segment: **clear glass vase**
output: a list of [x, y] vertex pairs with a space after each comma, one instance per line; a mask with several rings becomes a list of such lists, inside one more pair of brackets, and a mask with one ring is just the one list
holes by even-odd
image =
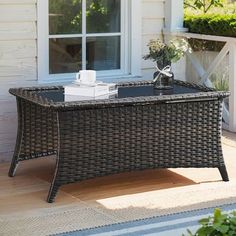
[[158, 71], [156, 71], [153, 75], [153, 80], [154, 80], [153, 84], [155, 89], [172, 89], [173, 87], [174, 80], [174, 76], [173, 72], [168, 73], [171, 75], [168, 76]]

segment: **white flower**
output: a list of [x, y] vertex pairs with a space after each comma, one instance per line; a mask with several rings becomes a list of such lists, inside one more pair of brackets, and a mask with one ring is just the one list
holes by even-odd
[[186, 52], [189, 51], [189, 48], [187, 40], [183, 38], [176, 38], [174, 39], [169, 41], [169, 43], [164, 43], [159, 39], [151, 39], [147, 46], [149, 47], [149, 54], [145, 55], [143, 59], [151, 59], [156, 62], [160, 62], [167, 61], [174, 62], [178, 61], [181, 57], [183, 57]]

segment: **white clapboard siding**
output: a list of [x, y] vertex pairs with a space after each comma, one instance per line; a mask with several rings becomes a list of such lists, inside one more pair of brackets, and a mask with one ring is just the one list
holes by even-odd
[[13, 80], [11, 81], [10, 82], [10, 78], [8, 82], [0, 80], [0, 105], [1, 109], [4, 105], [4, 109], [0, 110], [0, 115], [4, 113], [5, 109], [7, 109], [8, 105], [7, 104], [7, 100], [11, 105], [11, 102], [15, 101], [15, 97], [8, 93], [9, 88], [26, 87], [30, 87], [37, 85], [37, 83], [35, 79], [33, 80], [17, 80], [13, 78], [11, 78]]
[[[0, 151], [3, 151], [3, 147], [1, 147], [1, 144], [15, 144], [16, 137], [17, 125], [17, 116], [15, 114], [11, 113], [7, 118], [6, 120], [0, 120], [0, 126], [1, 134], [3, 134], [0, 138]], [[12, 127], [12, 129], [9, 129], [9, 127]], [[13, 149], [8, 149], [10, 150], [5, 150], [8, 151]]]
[[[17, 122], [16, 109], [17, 108], [13, 107], [14, 113], [5, 113], [2, 117], [0, 114], [0, 134], [1, 132], [0, 139], [0, 153], [7, 152], [5, 153], [12, 152], [15, 145], [17, 128]], [[9, 128], [10, 127], [12, 128]]]
[[163, 27], [164, 19], [163, 20], [161, 19], [143, 19], [142, 32], [143, 35], [146, 35], [160, 33], [162, 31]]
[[0, 157], [1, 157], [0, 161], [3, 162], [8, 162], [12, 159], [13, 153], [13, 151], [6, 152], [4, 151], [5, 152], [0, 152]]
[[37, 0], [0, 0], [0, 5], [5, 5], [3, 4], [8, 5], [16, 5], [23, 4], [21, 5], [28, 4], [36, 4]]
[[10, 87], [32, 86], [37, 84], [37, 36], [36, 17], [37, 19], [36, 10], [36, 0], [0, 0], [0, 161], [10, 161], [13, 154], [16, 136], [17, 126], [16, 102], [14, 97], [8, 93]]
[[164, 1], [154, 1], [144, 0], [143, 3], [143, 13], [142, 15], [144, 19], [151, 19], [164, 18]]
[[36, 9], [35, 4], [0, 4], [0, 21], [1, 23], [6, 22], [20, 22], [35, 21], [36, 19]]
[[15, 100], [13, 96], [10, 97], [13, 97], [8, 100], [0, 100], [0, 108], [1, 106], [0, 113], [0, 121], [2, 121], [6, 120], [11, 117], [8, 117], [8, 114], [13, 113], [17, 112], [16, 111], [16, 104]]
[[[15, 143], [17, 124], [17, 119], [15, 98], [8, 93], [9, 87], [15, 87], [32, 86], [37, 85], [37, 4], [37, 0], [0, 0], [0, 161], [10, 161], [12, 157]], [[150, 39], [158, 37], [161, 37], [161, 33], [164, 23], [164, 8], [165, 0], [142, 0], [142, 54], [147, 53], [147, 44]], [[148, 78], [150, 79], [154, 71], [152, 62], [142, 60], [142, 70], [143, 78]]]
[[0, 21], [0, 41], [6, 40], [7, 41], [11, 40], [14, 41], [18, 39], [18, 40], [22, 39], [21, 40], [27, 39], [28, 40], [35, 40], [36, 38], [36, 23], [32, 21], [33, 22], [11, 22], [5, 23], [7, 22], [1, 23]]
[[1, 40], [0, 43], [0, 60], [3, 59], [16, 59], [35, 58], [36, 56], [36, 41], [34, 40]]
[[[162, 30], [164, 26], [164, 13], [165, 0], [143, 0], [142, 19], [142, 55], [144, 55], [148, 53], [148, 49], [147, 45], [150, 39], [158, 38], [162, 38], [161, 37]], [[142, 75], [144, 79], [151, 79], [154, 71], [154, 66], [155, 64], [150, 60], [142, 60]]]
[[18, 61], [16, 60], [12, 62], [11, 60], [5, 60], [4, 63], [0, 63], [0, 78], [1, 76], [3, 80], [14, 80], [12, 79], [19, 80], [26, 80], [32, 78], [36, 78], [36, 72], [35, 68], [36, 66], [36, 62], [35, 58], [32, 58], [32, 59], [25, 61]]

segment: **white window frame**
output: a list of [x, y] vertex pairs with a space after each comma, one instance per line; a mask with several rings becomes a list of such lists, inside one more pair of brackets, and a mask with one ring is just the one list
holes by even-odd
[[[123, 42], [123, 46], [121, 43], [121, 70], [103, 71], [98, 71], [98, 77], [104, 81], [108, 81], [130, 77], [134, 77], [141, 76], [141, 12], [141, 8], [142, 0], [120, 0], [123, 2], [121, 12], [122, 16], [121, 17], [121, 42]], [[46, 82], [52, 83], [56, 82], [71, 81], [75, 79], [75, 73], [55, 74], [49, 74], [49, 42], [50, 34], [49, 36], [48, 7], [48, 0], [38, 1], [37, 7], [38, 17], [38, 39], [38, 82], [42, 83]], [[96, 36], [96, 34], [86, 34], [92, 36]], [[127, 24], [128, 21], [131, 24]]]

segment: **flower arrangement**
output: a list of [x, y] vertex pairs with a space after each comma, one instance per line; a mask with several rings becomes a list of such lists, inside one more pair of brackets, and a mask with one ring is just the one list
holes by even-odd
[[165, 43], [163, 42], [159, 39], [151, 39], [147, 46], [149, 47], [149, 54], [148, 54], [143, 57], [145, 60], [150, 59], [156, 62], [158, 68], [162, 69], [163, 68], [168, 65], [171, 65], [171, 62], [176, 62], [181, 58], [182, 58], [189, 48], [188, 43], [185, 39], [181, 38], [176, 38], [174, 39], [169, 41], [169, 43]]

